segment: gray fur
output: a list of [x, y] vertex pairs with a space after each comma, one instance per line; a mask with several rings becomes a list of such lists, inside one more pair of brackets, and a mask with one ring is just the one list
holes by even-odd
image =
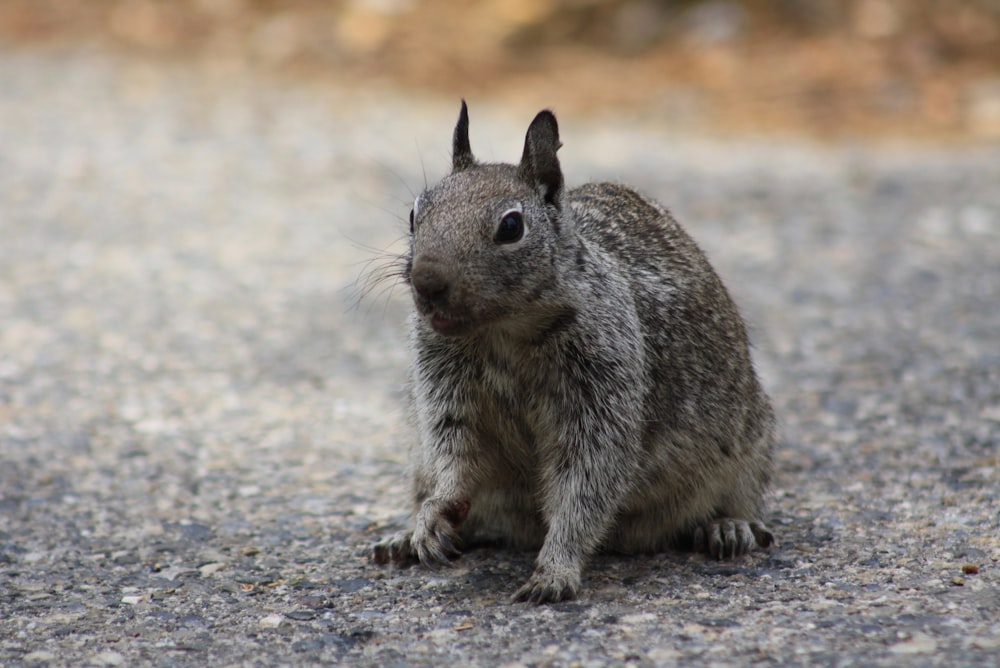
[[[430, 566], [445, 565], [463, 543], [499, 538], [514, 546], [540, 548], [534, 573], [514, 599], [543, 603], [576, 596], [585, 559], [598, 549], [643, 553], [685, 543], [719, 558], [738, 556], [774, 540], [762, 521], [766, 488], [771, 477], [774, 416], [752, 366], [744, 323], [726, 290], [699, 248], [663, 207], [620, 184], [589, 184], [566, 192], [556, 152], [560, 145], [555, 116], [541, 111], [528, 129], [521, 164], [478, 164], [468, 142], [468, 114], [464, 103], [453, 141], [453, 173], [418, 197], [405, 272], [417, 306], [410, 320], [413, 361], [411, 372], [413, 527], [377, 544], [372, 554], [377, 562], [418, 560]], [[525, 232], [518, 241], [497, 242], [503, 216], [523, 219]]]

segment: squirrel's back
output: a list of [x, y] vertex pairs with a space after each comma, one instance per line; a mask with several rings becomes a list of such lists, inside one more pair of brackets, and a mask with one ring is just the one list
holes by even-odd
[[[768, 405], [753, 370], [745, 324], [734, 302], [702, 250], [663, 206], [625, 186], [612, 183], [590, 183], [568, 191], [567, 201], [574, 214], [576, 229], [583, 238], [612, 257], [629, 281], [646, 343], [647, 359], [654, 371], [653, 386], [666, 404], [685, 405], [684, 397], [698, 396], [707, 405], [726, 405], [739, 398]], [[731, 434], [736, 425], [726, 425], [726, 417], [720, 414], [709, 421]], [[719, 378], [727, 380], [720, 386]]]

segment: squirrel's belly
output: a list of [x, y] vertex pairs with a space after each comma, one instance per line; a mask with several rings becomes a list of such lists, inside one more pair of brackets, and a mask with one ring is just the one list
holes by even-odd
[[544, 541], [546, 529], [537, 499], [527, 488], [513, 487], [500, 489], [495, 488], [484, 490], [477, 496], [463, 527], [463, 537], [471, 542], [498, 541], [513, 547], [527, 549], [538, 549]]

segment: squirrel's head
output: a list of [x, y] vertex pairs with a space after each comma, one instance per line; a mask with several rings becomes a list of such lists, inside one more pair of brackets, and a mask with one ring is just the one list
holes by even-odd
[[551, 296], [557, 282], [557, 268], [567, 224], [563, 204], [563, 177], [556, 153], [560, 145], [557, 122], [550, 110], [538, 113], [527, 130], [520, 164], [479, 164], [470, 147], [468, 110], [464, 100], [453, 135], [452, 173], [416, 198], [411, 215], [407, 276], [420, 317], [434, 330], [445, 335], [468, 334], [487, 324], [503, 324], [515, 329], [528, 329], [552, 313]]

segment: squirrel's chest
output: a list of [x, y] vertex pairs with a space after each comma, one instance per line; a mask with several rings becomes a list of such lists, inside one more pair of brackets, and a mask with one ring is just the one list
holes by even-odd
[[487, 461], [495, 457], [527, 466], [553, 441], [560, 397], [565, 398], [568, 387], [561, 379], [565, 374], [558, 362], [563, 355], [552, 345], [543, 346], [519, 343], [515, 339], [493, 332], [483, 339], [454, 341], [446, 350], [429, 347], [419, 350], [415, 361], [417, 410], [425, 424], [434, 425], [446, 417], [456, 420], [470, 430], [474, 447], [479, 450], [479, 461]]
[[538, 447], [546, 441], [545, 434], [551, 430], [547, 417], [553, 410], [552, 401], [551, 376], [556, 372], [546, 360], [532, 355], [521, 356], [497, 353], [484, 358], [477, 385], [469, 395], [469, 404], [465, 408], [467, 414], [471, 416], [478, 439], [482, 443], [508, 451], [523, 451], [524, 455], [536, 452]]

